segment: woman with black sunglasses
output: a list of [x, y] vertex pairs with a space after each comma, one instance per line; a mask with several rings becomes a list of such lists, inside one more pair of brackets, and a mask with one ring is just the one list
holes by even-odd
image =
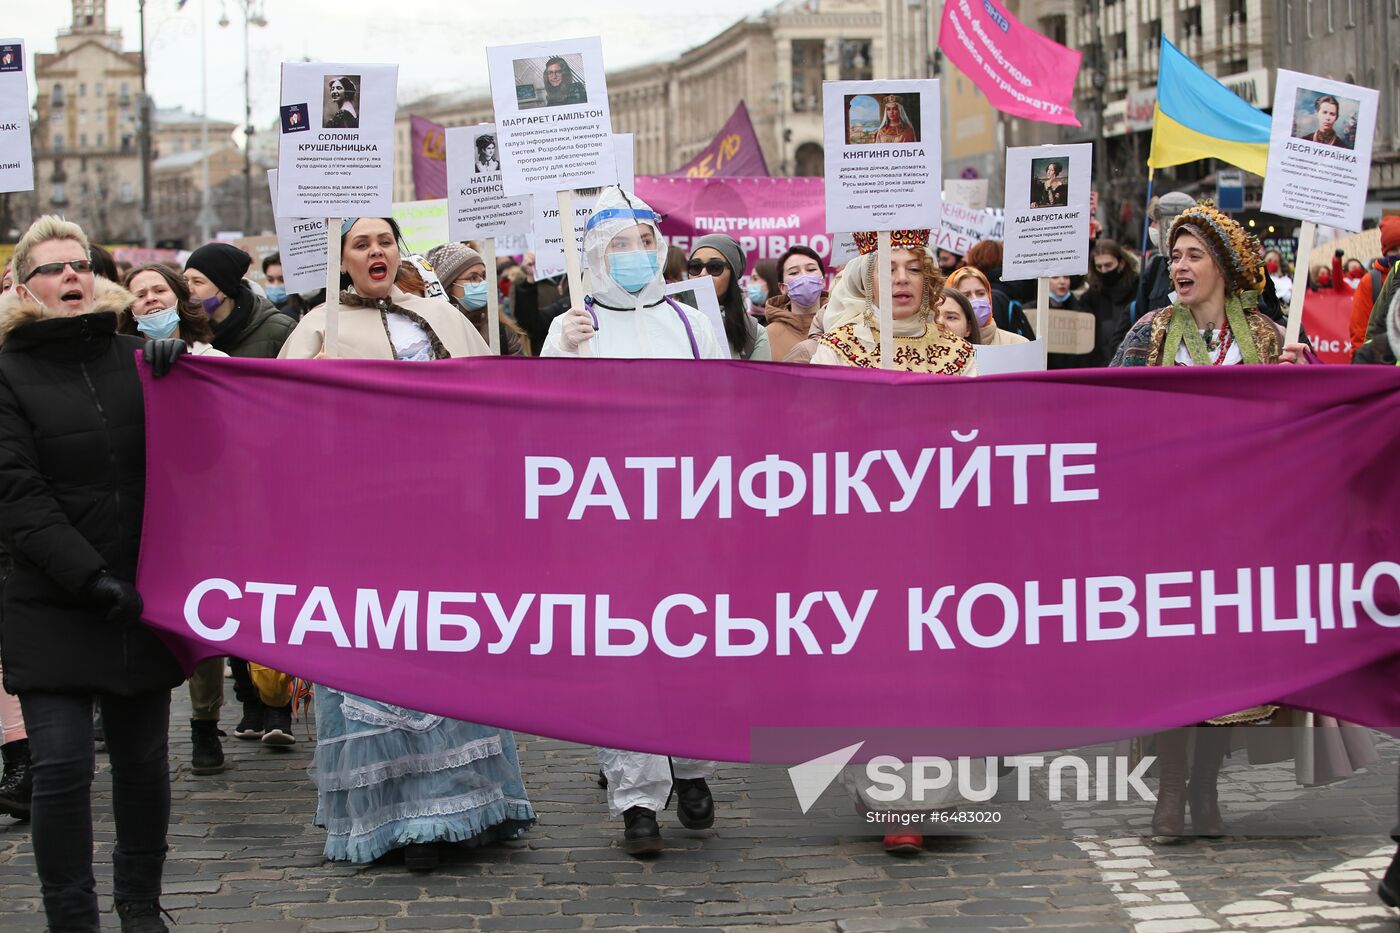
[[[112, 778], [116, 838], [112, 874], [117, 913], [125, 933], [156, 933], [166, 930], [159, 907], [170, 805], [168, 734], [170, 691], [184, 679], [179, 664], [141, 617], [143, 601], [134, 587], [145, 493], [145, 435], [143, 397], [134, 357], [143, 341], [117, 332], [118, 315], [135, 301], [128, 291], [95, 275], [83, 229], [52, 215], [34, 222], [15, 249], [15, 288], [0, 300], [0, 537], [13, 562], [0, 607], [0, 638], [6, 682], [21, 698], [32, 763], [31, 831], [48, 924], [52, 930], [98, 931], [99, 915], [93, 870], [93, 833], [90, 795], [94, 769], [93, 705], [103, 708]], [[148, 360], [154, 347], [168, 348], [179, 341], [146, 342]]]
[[742, 360], [766, 361], [772, 359], [767, 334], [748, 313], [744, 290], [738, 284], [739, 277], [748, 266], [741, 246], [726, 234], [711, 234], [696, 239], [687, 266], [688, 278], [708, 277], [712, 281], [720, 306], [731, 358]]

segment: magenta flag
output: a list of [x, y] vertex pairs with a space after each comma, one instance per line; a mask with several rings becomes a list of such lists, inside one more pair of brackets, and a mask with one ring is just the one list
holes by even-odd
[[940, 49], [985, 95], [992, 105], [1003, 112], [1030, 120], [1080, 127], [1073, 109], [1074, 87], [1082, 54], [1057, 43], [1026, 26], [996, 0], [947, 0], [937, 42]]
[[714, 232], [727, 233], [740, 243], [748, 258], [748, 274], [761, 259], [777, 259], [791, 244], [809, 245], [830, 264], [832, 239], [825, 229], [824, 179], [819, 177], [776, 178], [685, 178], [674, 176], [637, 176], [634, 192], [662, 216], [661, 228], [670, 243], [689, 252], [693, 239]]
[[427, 119], [411, 114], [410, 121], [413, 181], [416, 200], [447, 198], [445, 130], [443, 126]]
[[734, 112], [711, 142], [690, 161], [669, 175], [686, 177], [769, 176], [769, 170], [745, 103], [740, 101]]
[[1102, 370], [971, 379], [736, 362], [471, 359], [425, 363], [183, 359], [165, 379], [147, 382], [149, 488], [138, 583], [150, 622], [179, 640], [184, 659], [226, 653], [410, 708], [607, 747], [746, 761], [755, 727], [1086, 727], [1127, 736], [1281, 700], [1373, 727], [1400, 724], [1400, 485], [1394, 482], [1400, 436], [1375, 428], [1400, 419], [1400, 373], [1385, 367]]

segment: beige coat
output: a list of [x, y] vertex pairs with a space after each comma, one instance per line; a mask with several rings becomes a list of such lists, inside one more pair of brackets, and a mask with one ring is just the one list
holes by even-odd
[[980, 328], [981, 344], [991, 346], [1003, 346], [1027, 343], [1029, 339], [1021, 335], [1003, 331], [996, 325], [994, 316], [988, 319], [988, 323]]
[[[423, 298], [407, 293], [394, 286], [389, 297], [392, 303], [421, 317], [429, 326], [452, 358], [471, 356], [490, 355], [489, 347], [463, 314], [441, 299]], [[337, 358], [350, 359], [376, 359], [391, 360], [395, 358], [386, 325], [380, 312], [375, 308], [341, 306], [339, 310]], [[324, 304], [306, 312], [279, 352], [279, 358], [300, 359], [317, 357], [323, 350], [327, 308]]]

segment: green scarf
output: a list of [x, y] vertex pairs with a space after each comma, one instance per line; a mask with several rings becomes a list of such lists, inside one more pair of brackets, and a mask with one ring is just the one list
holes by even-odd
[[[1194, 365], [1208, 366], [1213, 363], [1204, 340], [1189, 309], [1181, 303], [1175, 303], [1173, 308], [1161, 355], [1161, 365], [1172, 365], [1179, 348], [1184, 342]], [[1225, 308], [1227, 322], [1240, 349], [1243, 364], [1260, 364], [1259, 353], [1247, 321], [1242, 301], [1238, 294], [1227, 297]]]

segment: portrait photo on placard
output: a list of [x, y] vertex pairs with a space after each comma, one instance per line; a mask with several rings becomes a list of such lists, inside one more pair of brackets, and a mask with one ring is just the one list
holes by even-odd
[[1065, 157], [1032, 159], [1028, 206], [1033, 209], [1040, 208], [1065, 207], [1069, 205], [1069, 159]]
[[890, 93], [877, 95], [862, 94], [844, 95], [845, 125], [845, 142], [849, 145], [872, 144], [911, 143], [921, 142], [920, 127], [920, 93]]
[[473, 174], [488, 174], [501, 172], [497, 141], [495, 133], [482, 133], [474, 138], [473, 142], [474, 164]]
[[1293, 136], [1302, 140], [1349, 149], [1355, 149], [1360, 101], [1305, 87], [1299, 87], [1297, 91], [1293, 119]]
[[324, 96], [323, 116], [322, 127], [328, 129], [358, 129], [360, 124], [360, 103], [362, 84], [360, 75], [327, 75]]
[[520, 110], [584, 104], [588, 102], [584, 60], [582, 53], [566, 53], [540, 58], [518, 59], [513, 61], [517, 105]]

